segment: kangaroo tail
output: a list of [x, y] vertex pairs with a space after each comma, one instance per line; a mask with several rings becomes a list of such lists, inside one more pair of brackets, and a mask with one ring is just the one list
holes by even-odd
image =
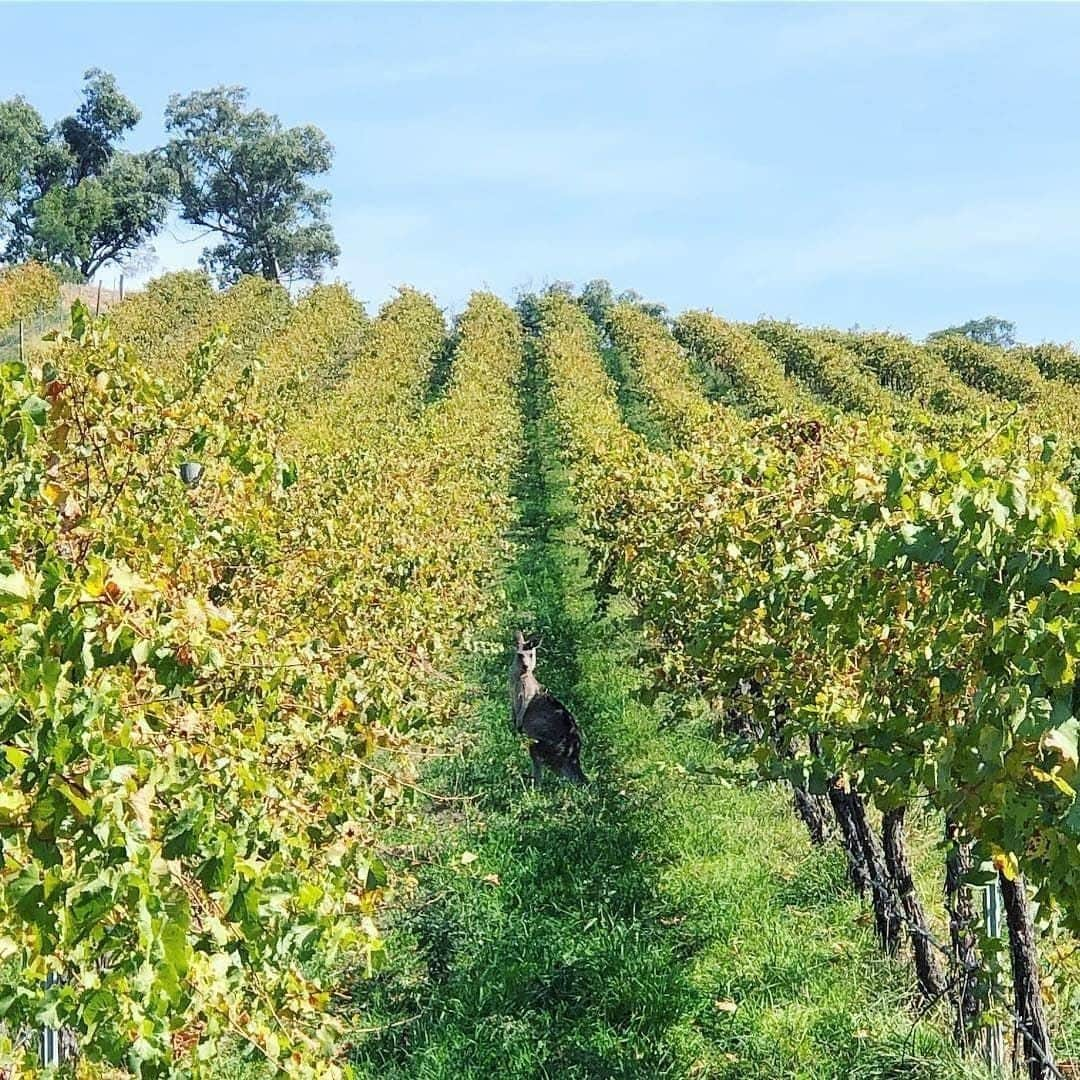
[[559, 756], [561, 760], [560, 773], [567, 779], [575, 783], [584, 785], [589, 781], [581, 769], [579, 760], [581, 744], [581, 739], [575, 725], [567, 734], [558, 749]]

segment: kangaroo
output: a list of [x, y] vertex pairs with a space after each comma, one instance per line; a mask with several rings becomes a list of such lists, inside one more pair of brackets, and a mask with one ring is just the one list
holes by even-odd
[[529, 738], [534, 783], [540, 783], [544, 763], [567, 780], [580, 784], [588, 783], [579, 765], [581, 741], [579, 729], [570, 711], [541, 685], [535, 675], [537, 643], [528, 643], [519, 630], [516, 634], [516, 649], [509, 671], [509, 691], [512, 720], [516, 731]]

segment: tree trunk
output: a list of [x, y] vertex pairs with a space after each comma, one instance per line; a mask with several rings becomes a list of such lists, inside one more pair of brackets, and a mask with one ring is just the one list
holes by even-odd
[[829, 838], [830, 830], [827, 812], [827, 805], [800, 786], [793, 785], [794, 803], [795, 809], [807, 828], [812, 843], [817, 846], [822, 846]]
[[929, 924], [924, 907], [915, 889], [911, 865], [906, 846], [905, 827], [906, 806], [901, 805], [884, 814], [882, 833], [885, 858], [891, 878], [897, 890], [899, 901], [907, 923], [918, 981], [924, 996], [929, 1000], [935, 1000], [945, 992], [946, 982], [935, 948], [931, 941]]
[[884, 951], [889, 955], [895, 955], [899, 947], [901, 929], [900, 904], [880, 844], [867, 816], [865, 802], [857, 791], [852, 790], [848, 795], [851, 816], [863, 853], [869, 877], [877, 933]]
[[263, 246], [261, 261], [262, 267], [262, 276], [267, 280], [276, 283], [280, 283], [280, 274], [276, 255], [271, 245], [268, 244]]
[[849, 801], [849, 794], [839, 787], [838, 782], [834, 780], [829, 787], [828, 797], [840, 830], [842, 843], [847, 855], [850, 880], [858, 895], [864, 896], [869, 888], [869, 876], [861, 844], [851, 816]]
[[972, 869], [971, 843], [963, 841], [957, 823], [946, 820], [945, 835], [949, 845], [946, 860], [945, 905], [949, 918], [950, 941], [954, 963], [958, 968], [954, 993], [956, 1010], [954, 1037], [957, 1044], [967, 1054], [973, 1049], [975, 1028], [980, 1011], [978, 996], [977, 976], [979, 971], [979, 957], [974, 929], [976, 917], [970, 888], [963, 883], [962, 877]]
[[1014, 1008], [1022, 1023], [1018, 1040], [1023, 1065], [1030, 1080], [1051, 1080], [1055, 1075], [1050, 1035], [1041, 991], [1035, 934], [1023, 874], [1010, 881], [1004, 874], [1000, 874], [1001, 891], [1006, 911], [1014, 989]]

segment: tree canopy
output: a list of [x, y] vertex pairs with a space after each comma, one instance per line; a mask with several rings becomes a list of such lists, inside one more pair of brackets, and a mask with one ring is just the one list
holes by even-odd
[[334, 150], [325, 135], [314, 125], [285, 128], [279, 118], [258, 109], [247, 109], [247, 91], [238, 86], [220, 87], [183, 96], [173, 95], [166, 110], [166, 124], [171, 136], [167, 156], [177, 175], [182, 219], [218, 235], [219, 243], [203, 252], [202, 264], [226, 284], [245, 274], [259, 274], [270, 280], [318, 280], [326, 268], [335, 264], [340, 251], [326, 216], [330, 193], [312, 187], [306, 179], [329, 171]]
[[582, 288], [578, 299], [579, 303], [596, 325], [602, 326], [608, 311], [616, 302], [614, 291], [607, 279], [593, 279], [585, 284]]
[[130, 153], [119, 148], [121, 140], [140, 120], [139, 109], [119, 90], [114, 76], [93, 68], [85, 73], [82, 101], [74, 113], [49, 127], [34, 107], [20, 97], [0, 103], [0, 237], [4, 242], [3, 259], [13, 262], [32, 258], [62, 266], [85, 278], [90, 277], [108, 262], [119, 262], [143, 246], [164, 225], [174, 187], [173, 175], [161, 153]]
[[977, 343], [1005, 347], [1010, 347], [1016, 343], [1015, 332], [1016, 328], [1013, 322], [994, 316], [986, 316], [980, 319], [972, 319], [960, 325], [948, 327], [927, 335], [927, 342], [955, 335], [965, 336]]
[[218, 243], [204, 251], [201, 263], [227, 285], [245, 274], [257, 274], [273, 281], [318, 280], [340, 253], [326, 215], [330, 195], [307, 182], [330, 169], [333, 149], [323, 132], [311, 125], [286, 128], [278, 117], [247, 106], [247, 91], [240, 87], [222, 87], [171, 98], [165, 116], [170, 139], [166, 147], [142, 153], [126, 152], [120, 144], [140, 120], [140, 109], [121, 92], [113, 75], [93, 68], [85, 73], [82, 99], [74, 112], [51, 125], [22, 96], [0, 102], [0, 262], [14, 263], [34, 259], [67, 269], [76, 277], [89, 278], [110, 262], [128, 265], [160, 230], [178, 200], [182, 219], [216, 234]]

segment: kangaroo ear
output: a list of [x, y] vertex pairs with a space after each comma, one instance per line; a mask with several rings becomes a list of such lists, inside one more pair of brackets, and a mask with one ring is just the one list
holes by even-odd
[[516, 633], [516, 645], [518, 649], [524, 648], [525, 644], [525, 640], [522, 632], [519, 629]]

